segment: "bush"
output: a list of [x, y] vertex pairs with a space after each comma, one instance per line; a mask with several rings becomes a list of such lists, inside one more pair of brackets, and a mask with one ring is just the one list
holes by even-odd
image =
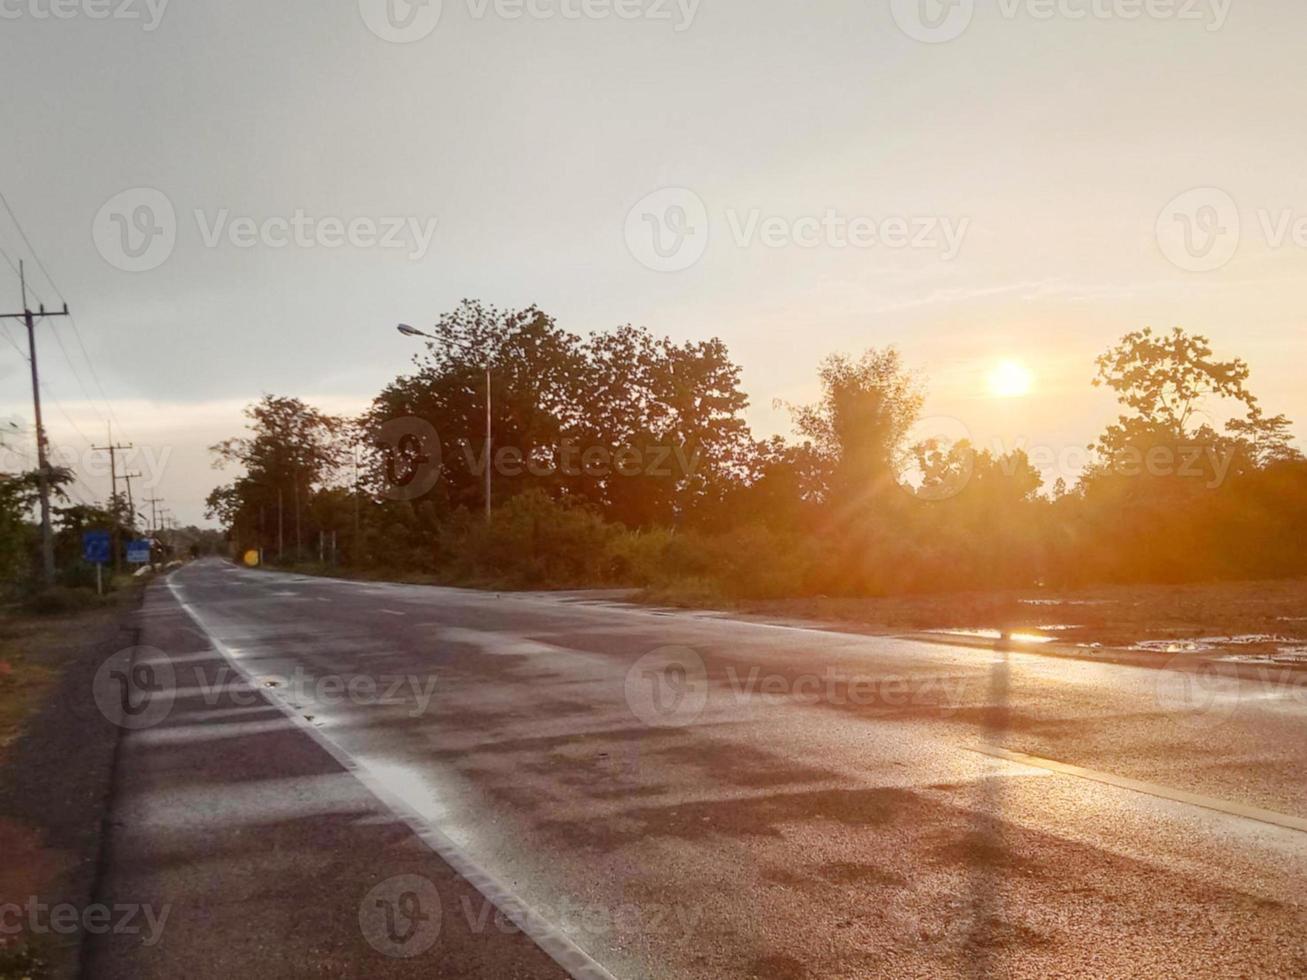
[[611, 571], [607, 557], [608, 542], [623, 532], [619, 526], [608, 524], [587, 508], [554, 500], [539, 490], [516, 495], [495, 511], [492, 522], [468, 524], [443, 538], [442, 549], [449, 557], [449, 571], [457, 578], [485, 584], [494, 583], [512, 586], [560, 588], [588, 586], [608, 582]]
[[62, 587], [55, 587], [35, 594], [26, 601], [26, 608], [31, 612], [38, 615], [60, 615], [84, 610], [96, 606], [100, 601], [94, 590]]

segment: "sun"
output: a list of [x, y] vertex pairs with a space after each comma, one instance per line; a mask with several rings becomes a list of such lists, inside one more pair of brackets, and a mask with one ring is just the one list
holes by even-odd
[[1005, 398], [1015, 398], [1027, 395], [1032, 390], [1034, 378], [1030, 370], [1017, 361], [1005, 360], [996, 366], [989, 376], [988, 381], [990, 392], [994, 397]]

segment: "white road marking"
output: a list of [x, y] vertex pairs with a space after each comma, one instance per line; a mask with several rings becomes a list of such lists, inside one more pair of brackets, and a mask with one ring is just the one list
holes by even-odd
[[1222, 800], [1168, 787], [1033, 756], [992, 746], [983, 746], [972, 750], [983, 755], [1063, 775], [1067, 775], [1116, 787], [1167, 800], [1186, 804], [1282, 828], [1303, 832], [1307, 832], [1307, 819], [1301, 818], [1247, 805]]
[[387, 615], [403, 617], [403, 616], [408, 615], [402, 611], [398, 611], [386, 609], [382, 609], [380, 612]]
[[[557, 926], [551, 923], [475, 862], [431, 821], [425, 819], [391, 790], [367, 767], [355, 759], [271, 690], [259, 689], [267, 701], [281, 710], [292, 722], [357, 779], [390, 811], [409, 826], [426, 845], [465, 879], [507, 918], [515, 924], [575, 980], [617, 980], [614, 976], [575, 943]], [[257, 686], [256, 679], [238, 660], [227, 645], [210, 632], [199, 613], [182, 596], [173, 577], [166, 582], [174, 598], [205, 634], [208, 640], [251, 685]]]

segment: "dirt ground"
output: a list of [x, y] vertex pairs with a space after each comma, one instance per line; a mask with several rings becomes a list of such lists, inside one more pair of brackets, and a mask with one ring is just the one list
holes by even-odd
[[736, 602], [735, 610], [767, 616], [851, 623], [892, 632], [927, 630], [994, 630], [1042, 635], [1063, 643], [1129, 648], [1142, 644], [1166, 652], [1168, 647], [1193, 645], [1249, 654], [1307, 648], [1307, 578], [1275, 581], [1166, 586], [1115, 586], [1065, 592], [1025, 591], [846, 599], [821, 597]]
[[[110, 791], [117, 730], [95, 707], [92, 682], [101, 663], [116, 650], [134, 644], [133, 613], [140, 601], [139, 589], [132, 589], [105, 606], [84, 612], [34, 617], [11, 610], [0, 611], [0, 856], [0, 905], [36, 902], [84, 907], [89, 903], [98, 867], [102, 826]], [[0, 935], [0, 980], [13, 977], [58, 978], [77, 976], [80, 936]]]

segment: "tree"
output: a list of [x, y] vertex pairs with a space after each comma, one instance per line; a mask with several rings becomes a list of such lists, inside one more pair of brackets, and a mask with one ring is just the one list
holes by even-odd
[[291, 509], [296, 555], [302, 551], [302, 505], [314, 487], [326, 483], [343, 463], [347, 452], [339, 437], [345, 428], [343, 420], [321, 412], [297, 398], [267, 396], [244, 410], [252, 435], [228, 439], [212, 447], [216, 469], [238, 464], [246, 473], [231, 486], [210, 496], [211, 512], [223, 512], [232, 523], [258, 527], [261, 545], [267, 532], [266, 515], [270, 510], [278, 515], [278, 530], [284, 530], [283, 518], [288, 503]]
[[[507, 312], [467, 300], [436, 323], [426, 353], [415, 358], [417, 373], [396, 379], [379, 395], [361, 423], [369, 448], [379, 443], [383, 426], [395, 419], [418, 418], [438, 431], [444, 464], [441, 482], [426, 496], [440, 514], [481, 505], [485, 465], [493, 465], [497, 501], [533, 490], [595, 506], [606, 518], [635, 526], [677, 523], [721, 493], [719, 472], [735, 464], [749, 441], [742, 414], [748, 400], [739, 388], [740, 370], [719, 340], [679, 344], [630, 325], [582, 339], [560, 328], [554, 319], [535, 307]], [[494, 460], [484, 460], [485, 364], [492, 368]]]
[[892, 347], [882, 350], [870, 349], [857, 359], [837, 354], [826, 359], [818, 373], [824, 395], [818, 404], [799, 408], [794, 413], [796, 430], [810, 441], [829, 467], [833, 499], [842, 507], [867, 505], [894, 484], [906, 460], [908, 434], [918, 418], [925, 399], [919, 376], [905, 369], [900, 352]]
[[[1097, 359], [1098, 373], [1092, 384], [1111, 388], [1132, 414], [1123, 414], [1100, 438], [1096, 446], [1102, 461], [1109, 462], [1124, 452], [1145, 452], [1159, 445], [1177, 446], [1187, 442], [1215, 448], [1230, 439], [1254, 468], [1300, 457], [1291, 444], [1290, 421], [1283, 415], [1268, 418], [1247, 385], [1251, 371], [1244, 360], [1217, 361], [1207, 337], [1188, 334], [1178, 326], [1168, 334], [1157, 335], [1150, 327], [1127, 334], [1122, 341]], [[1235, 417], [1226, 423], [1224, 436], [1207, 422], [1193, 423], [1211, 399], [1235, 402], [1245, 410], [1245, 418]]]

